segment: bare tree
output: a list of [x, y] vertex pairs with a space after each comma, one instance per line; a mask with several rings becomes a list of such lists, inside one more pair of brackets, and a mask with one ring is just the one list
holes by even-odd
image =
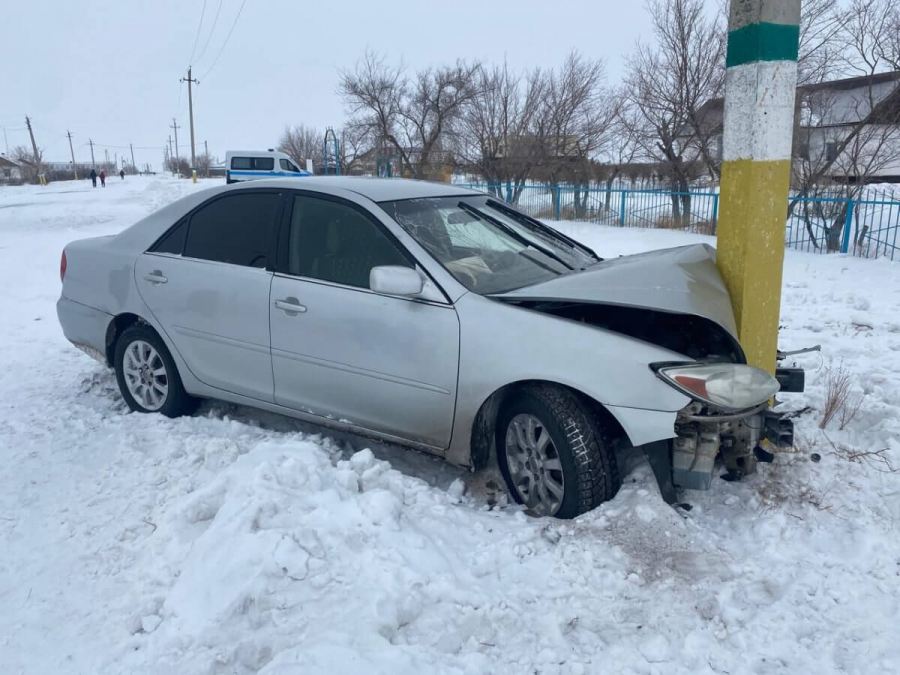
[[516, 202], [531, 172], [541, 158], [542, 143], [538, 136], [538, 121], [547, 80], [539, 69], [525, 75], [512, 72], [506, 62], [501, 66], [479, 68], [475, 78], [475, 93], [463, 106], [454, 151], [462, 167], [482, 177], [498, 194], [503, 183], [509, 183], [512, 201]]
[[[666, 165], [673, 191], [673, 217], [688, 219], [690, 212], [689, 182], [698, 172], [698, 164], [716, 178], [721, 174], [719, 160], [711, 141], [720, 135], [721, 126], [705, 116], [704, 104], [722, 94], [724, 83], [724, 59], [726, 42], [722, 15], [706, 18], [703, 0], [649, 0], [647, 6], [652, 20], [655, 45], [639, 44], [629, 61], [625, 80], [629, 103], [638, 114], [636, 131], [645, 156]], [[675, 191], [681, 194], [681, 200], [676, 198]]]
[[798, 73], [797, 80], [798, 86], [826, 81], [840, 75], [842, 71], [843, 51], [842, 34], [847, 21], [847, 15], [838, 0], [804, 0], [801, 7], [798, 59]]
[[279, 139], [277, 149], [287, 154], [303, 166], [304, 160], [311, 159], [315, 162], [322, 161], [324, 136], [317, 129], [301, 124], [291, 126], [286, 126]]
[[543, 149], [543, 174], [554, 186], [561, 181], [571, 181], [574, 185], [575, 218], [583, 217], [588, 185], [594, 174], [594, 162], [608, 143], [618, 115], [620, 102], [605, 85], [606, 73], [603, 60], [587, 60], [574, 50], [567, 57], [561, 68], [549, 71], [538, 122]]
[[367, 50], [353, 72], [344, 72], [341, 77], [340, 89], [351, 117], [350, 125], [374, 147], [387, 145], [398, 154], [406, 171], [415, 178], [426, 178], [448, 161], [443, 145], [449, 146], [463, 106], [475, 93], [474, 80], [479, 67], [459, 60], [455, 65], [423, 69], [410, 78], [402, 65], [394, 67], [387, 65], [382, 56]]
[[[798, 128], [792, 180], [803, 197], [819, 196], [825, 191], [832, 197], [856, 198], [863, 186], [884, 170], [900, 163], [900, 78], [877, 76], [893, 68], [895, 55], [891, 52], [898, 11], [889, 0], [853, 0], [848, 10], [841, 13], [840, 52], [840, 67], [845, 74], [853, 74], [862, 78], [851, 88], [835, 88], [827, 82], [807, 84], [800, 88], [798, 96]], [[840, 235], [847, 217], [848, 202], [830, 210], [817, 204], [815, 213], [810, 214], [810, 202], [804, 198], [802, 215], [814, 247], [821, 247], [811, 224], [815, 218], [824, 222], [824, 242], [828, 250], [838, 250]]]
[[20, 145], [13, 148], [11, 152], [11, 156], [21, 167], [24, 180], [30, 183], [37, 183], [39, 179], [39, 167], [43, 158], [43, 149], [39, 148], [37, 157], [35, 157], [33, 150], [25, 145]]
[[215, 159], [205, 152], [196, 156], [196, 166], [199, 176], [209, 177], [211, 167], [213, 166]]
[[[601, 163], [596, 169], [597, 178], [603, 181], [606, 189], [605, 202], [605, 208], [609, 211], [611, 204], [611, 190], [615, 182], [622, 177], [626, 169], [634, 162], [640, 151], [640, 146], [637, 134], [639, 126], [638, 114], [633, 106], [620, 105], [610, 134], [610, 139], [604, 150]], [[626, 100], [625, 92], [619, 92], [616, 96], [621, 101]]]
[[339, 140], [339, 156], [341, 172], [347, 174], [359, 173], [359, 161], [361, 157], [369, 148], [367, 137], [357, 129], [351, 126], [343, 128], [337, 135]]

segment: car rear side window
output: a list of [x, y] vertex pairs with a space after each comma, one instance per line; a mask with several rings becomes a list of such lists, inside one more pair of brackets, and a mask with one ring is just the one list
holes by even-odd
[[184, 248], [184, 256], [245, 266], [263, 268], [267, 263], [280, 196], [276, 193], [249, 193], [230, 195], [219, 198], [203, 206], [192, 215]]
[[274, 158], [270, 157], [232, 157], [231, 166], [231, 170], [258, 170], [269, 171], [274, 169]]
[[288, 274], [369, 289], [369, 274], [373, 267], [387, 265], [413, 266], [412, 262], [378, 225], [355, 208], [342, 203], [306, 196], [297, 196], [294, 200], [288, 246]]
[[178, 255], [182, 255], [187, 231], [188, 220], [185, 218], [163, 236], [150, 250], [157, 253], [168, 253]]

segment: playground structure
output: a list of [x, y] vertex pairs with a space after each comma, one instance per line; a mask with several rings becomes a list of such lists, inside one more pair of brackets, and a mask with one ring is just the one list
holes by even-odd
[[340, 162], [340, 143], [332, 127], [328, 127], [325, 132], [323, 146], [323, 160], [324, 174], [340, 175], [341, 171]]

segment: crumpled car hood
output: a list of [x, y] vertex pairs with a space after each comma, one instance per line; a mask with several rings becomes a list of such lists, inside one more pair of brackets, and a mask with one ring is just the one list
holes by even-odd
[[604, 260], [584, 270], [494, 296], [511, 300], [545, 300], [596, 303], [645, 308], [667, 312], [695, 315], [714, 321], [736, 337], [737, 333], [733, 310], [729, 295], [715, 263], [715, 249], [705, 243]]

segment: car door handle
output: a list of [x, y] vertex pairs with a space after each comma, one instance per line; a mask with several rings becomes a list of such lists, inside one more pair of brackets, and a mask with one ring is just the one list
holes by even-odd
[[275, 300], [274, 305], [277, 308], [284, 311], [288, 314], [293, 316], [299, 313], [303, 313], [307, 311], [306, 307], [300, 304], [298, 299], [294, 297], [287, 297], [289, 298]]
[[164, 276], [160, 270], [156, 270], [144, 275], [144, 279], [152, 283], [157, 284], [162, 284], [167, 282], [167, 278]]

